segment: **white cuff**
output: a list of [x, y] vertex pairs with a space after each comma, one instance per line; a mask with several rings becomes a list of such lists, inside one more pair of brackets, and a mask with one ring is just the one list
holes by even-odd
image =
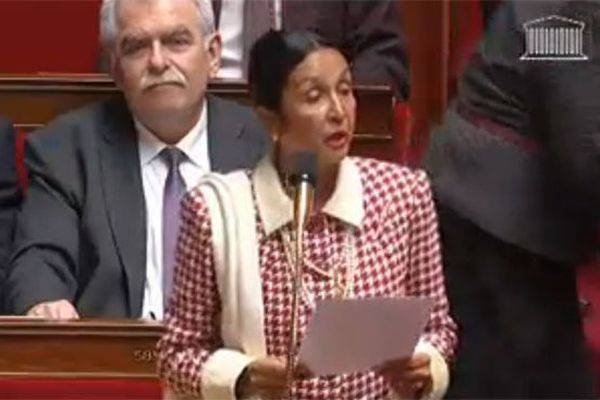
[[426, 341], [420, 340], [415, 349], [415, 353], [424, 353], [430, 356], [430, 365], [432, 380], [432, 385], [430, 390], [421, 397], [422, 400], [435, 400], [443, 398], [447, 390], [449, 383], [449, 371], [448, 366], [444, 358], [438, 350], [433, 345]]
[[235, 400], [235, 386], [239, 376], [247, 365], [254, 360], [254, 359], [241, 352], [223, 348], [216, 351], [207, 359], [202, 368], [201, 387], [202, 395], [203, 399], [212, 399]]

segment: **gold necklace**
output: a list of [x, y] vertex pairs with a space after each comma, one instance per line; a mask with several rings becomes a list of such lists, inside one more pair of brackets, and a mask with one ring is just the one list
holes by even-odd
[[[346, 226], [344, 230], [344, 239], [343, 252], [344, 256], [337, 264], [333, 266], [329, 272], [323, 269], [318, 267], [307, 258], [303, 260], [305, 264], [323, 276], [333, 280], [336, 298], [346, 298], [352, 295], [355, 274], [358, 264], [358, 259], [356, 253], [356, 239], [351, 226]], [[295, 259], [293, 241], [293, 234], [284, 227], [280, 231], [289, 272], [292, 278], [295, 276]], [[306, 302], [313, 308], [316, 306], [315, 297], [308, 289], [303, 276], [300, 284], [301, 288], [301, 292]], [[346, 273], [344, 278], [342, 272], [344, 264], [346, 264]]]

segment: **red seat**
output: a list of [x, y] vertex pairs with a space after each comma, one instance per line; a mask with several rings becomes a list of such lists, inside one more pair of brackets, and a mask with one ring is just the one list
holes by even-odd
[[28, 184], [28, 179], [27, 172], [25, 166], [24, 160], [25, 152], [25, 144], [26, 134], [23, 130], [18, 130], [15, 143], [15, 151], [16, 169], [20, 188], [24, 192]]
[[0, 395], [1, 399], [22, 400], [121, 400], [145, 400], [162, 399], [162, 390], [158, 380], [148, 379], [64, 379], [16, 379], [0, 380]]
[[584, 328], [587, 344], [594, 373], [597, 393], [600, 394], [600, 261], [596, 261], [580, 267], [578, 273], [578, 290], [580, 297], [584, 302], [583, 307], [584, 319], [583, 317]]

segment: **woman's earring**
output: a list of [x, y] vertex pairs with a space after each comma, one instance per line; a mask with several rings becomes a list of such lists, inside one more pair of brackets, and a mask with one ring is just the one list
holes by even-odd
[[278, 130], [274, 132], [272, 139], [274, 143], [278, 143], [280, 139], [281, 135], [281, 134]]

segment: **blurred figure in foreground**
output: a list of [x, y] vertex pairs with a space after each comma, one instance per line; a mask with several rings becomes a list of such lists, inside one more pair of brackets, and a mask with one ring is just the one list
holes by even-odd
[[[576, 266], [591, 254], [595, 242], [600, 203], [600, 69], [600, 2], [534, 1], [513, 1], [504, 3], [492, 20], [484, 41], [462, 77], [458, 97], [438, 132], [434, 132], [426, 164], [431, 175], [440, 217], [446, 280], [452, 314], [459, 326], [461, 338], [449, 396], [471, 398], [593, 398], [591, 379], [584, 350], [576, 283]], [[589, 60], [570, 60], [559, 55], [546, 60], [522, 58], [533, 47], [533, 40], [524, 23], [584, 22], [583, 49]]]

